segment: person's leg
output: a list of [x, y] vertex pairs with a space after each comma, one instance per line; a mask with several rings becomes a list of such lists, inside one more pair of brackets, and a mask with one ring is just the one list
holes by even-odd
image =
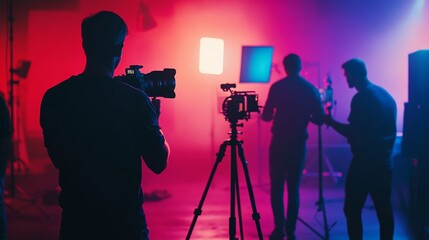
[[286, 177], [288, 197], [287, 213], [285, 229], [286, 233], [288, 239], [295, 239], [296, 224], [298, 217], [300, 202], [300, 186], [303, 168], [304, 168], [305, 156], [305, 141], [300, 143], [296, 143], [291, 146], [287, 149], [287, 161]]
[[376, 211], [380, 226], [380, 240], [392, 240], [394, 233], [394, 220], [393, 209], [391, 200], [392, 184], [392, 170], [387, 167], [383, 167], [381, 168], [377, 168], [372, 177], [373, 181], [372, 187], [370, 191], [370, 195], [374, 203]]
[[368, 180], [365, 174], [366, 169], [363, 167], [356, 164], [357, 159], [353, 159], [347, 175], [345, 187], [345, 197], [344, 212], [346, 217], [348, 233], [350, 240], [362, 240], [363, 237], [362, 212], [368, 193], [367, 186], [370, 183], [365, 180]]
[[284, 234], [283, 229], [285, 221], [284, 210], [284, 191], [285, 173], [284, 152], [282, 147], [277, 141], [272, 141], [270, 146], [269, 157], [269, 162], [270, 184], [271, 190], [270, 188], [271, 205], [273, 213], [275, 229], [271, 235], [271, 239], [282, 238]]

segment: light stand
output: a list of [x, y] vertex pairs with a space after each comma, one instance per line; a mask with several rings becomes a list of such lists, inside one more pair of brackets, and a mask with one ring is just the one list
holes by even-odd
[[[324, 233], [322, 234], [320, 233], [314, 228], [298, 216], [298, 220], [302, 223], [323, 240], [329, 240], [329, 233], [332, 228], [336, 223], [335, 221], [329, 228], [327, 221], [326, 207], [323, 195], [323, 161], [324, 163], [323, 155], [322, 132], [322, 125], [318, 125], [318, 181], [319, 197], [316, 203], [318, 207], [317, 212], [322, 211], [323, 219], [323, 227]], [[334, 105], [332, 85], [332, 81], [328, 75], [326, 82], [326, 89], [324, 99], [322, 99], [325, 106], [325, 108], [329, 115], [331, 115], [331, 111]]]
[[319, 195], [318, 202], [317, 200], [316, 204], [318, 207], [317, 211], [322, 211], [323, 219], [323, 227], [324, 233], [322, 234], [319, 232], [309, 224], [299, 217], [298, 216], [298, 220], [311, 230], [314, 233], [322, 239], [325, 240], [329, 240], [329, 233], [332, 228], [336, 223], [336, 222], [329, 227], [327, 221], [327, 217], [325, 203], [323, 195], [323, 156], [322, 149], [323, 151], [322, 138], [322, 126], [318, 126], [318, 181]]
[[[17, 113], [15, 113], [15, 95], [14, 90], [15, 86], [19, 83], [16, 79], [15, 81], [13, 75], [15, 74], [19, 77], [24, 78], [27, 76], [30, 65], [30, 61], [23, 61], [19, 69], [14, 69], [13, 66], [13, 24], [14, 20], [13, 13], [13, 5], [12, 0], [8, 1], [9, 41], [10, 66], [9, 91], [9, 100], [8, 100], [11, 123], [11, 127], [13, 142], [11, 145], [11, 154], [12, 154], [10, 162], [10, 176], [9, 180], [10, 182], [9, 186], [10, 196], [12, 199], [16, 199], [16, 191], [18, 190], [24, 198], [22, 199], [32, 205], [36, 208], [49, 220], [49, 216], [36, 204], [36, 199], [32, 198], [16, 185], [15, 180], [15, 165], [16, 161], [21, 159], [18, 156], [19, 148], [14, 144], [19, 142], [19, 137], [16, 132], [17, 128], [16, 119]], [[16, 211], [18, 210], [11, 208]]]
[[[12, 0], [8, 0], [8, 10], [9, 32], [9, 39], [10, 69], [9, 89], [9, 108], [11, 123], [12, 139], [13, 141], [15, 129], [14, 96], [14, 89], [15, 81], [13, 78], [14, 71], [13, 66], [13, 24], [14, 20], [13, 15], [13, 7]], [[9, 188], [11, 198], [15, 197], [15, 174], [14, 170], [15, 156], [15, 147], [12, 143], [11, 148], [12, 155], [10, 163], [10, 184]]]
[[[14, 137], [13, 139], [14, 155], [14, 162], [18, 170], [22, 170], [20, 166], [24, 166], [25, 171], [28, 172], [29, 168], [20, 156], [21, 147], [21, 126], [20, 113], [21, 113], [19, 108], [21, 103], [20, 104], [19, 94], [20, 96], [19, 87], [20, 81], [15, 79], [10, 80], [10, 84], [13, 83], [13, 89], [10, 90], [13, 95], [13, 98], [11, 94], [11, 96], [9, 105], [11, 110], [11, 116], [12, 124], [12, 129]], [[14, 74], [21, 79], [25, 79], [27, 77], [29, 69], [31, 65], [31, 61], [22, 60], [24, 61], [20, 61], [20, 65], [19, 68], [10, 70], [12, 71], [11, 76]], [[16, 85], [16, 89], [14, 88]]]

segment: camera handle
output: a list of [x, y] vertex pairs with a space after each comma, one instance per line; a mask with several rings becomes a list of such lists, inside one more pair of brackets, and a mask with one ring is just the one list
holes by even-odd
[[154, 106], [155, 110], [156, 113], [158, 117], [160, 116], [160, 112], [161, 102], [158, 98], [157, 100], [156, 97], [153, 97], [151, 101], [153, 106]]

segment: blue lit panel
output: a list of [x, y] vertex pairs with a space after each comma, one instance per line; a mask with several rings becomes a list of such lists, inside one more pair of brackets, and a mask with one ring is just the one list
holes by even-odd
[[273, 48], [272, 46], [243, 46], [242, 49], [241, 70], [240, 73], [240, 83], [265, 83], [269, 82], [272, 64]]

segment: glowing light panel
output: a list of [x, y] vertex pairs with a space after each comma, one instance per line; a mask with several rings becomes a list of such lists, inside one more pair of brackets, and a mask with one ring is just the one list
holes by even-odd
[[240, 83], [265, 83], [269, 82], [272, 64], [273, 48], [272, 46], [242, 46], [242, 55], [240, 77]]
[[223, 73], [223, 69], [224, 47], [224, 42], [222, 39], [214, 38], [204, 37], [200, 39], [199, 72], [205, 74], [214, 74], [219, 75]]

